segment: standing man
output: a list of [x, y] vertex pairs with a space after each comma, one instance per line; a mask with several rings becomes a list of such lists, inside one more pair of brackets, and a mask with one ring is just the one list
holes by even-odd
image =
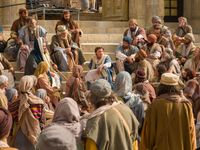
[[138, 126], [139, 124], [136, 118], [130, 109], [124, 104], [120, 102], [116, 102], [116, 98], [110, 93], [112, 92], [110, 84], [104, 79], [100, 79], [96, 81], [91, 85], [91, 99], [93, 106], [94, 104], [95, 109], [88, 117], [87, 123], [84, 136], [86, 140], [85, 150], [132, 150], [136, 148], [133, 145], [137, 137]]
[[182, 95], [180, 91], [177, 87], [179, 83], [179, 77], [171, 73], [164, 73], [161, 77], [160, 84], [158, 90], [158, 96], [155, 100], [151, 105], [147, 111], [142, 133], [141, 146], [141, 150], [151, 150], [155, 149], [162, 150], [195, 150], [196, 146], [196, 142], [195, 129], [192, 107], [191, 103], [184, 97]]

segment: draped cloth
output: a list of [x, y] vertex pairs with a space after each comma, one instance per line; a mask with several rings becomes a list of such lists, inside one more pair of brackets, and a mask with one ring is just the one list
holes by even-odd
[[33, 87], [35, 83], [34, 84], [34, 80], [32, 76], [25, 76], [21, 78], [19, 85], [20, 94], [19, 95], [20, 102], [19, 111], [19, 121], [21, 121], [21, 130], [22, 132], [28, 139], [33, 145], [37, 142], [37, 139], [41, 131], [40, 126], [39, 120], [35, 118], [32, 112], [31, 113], [30, 105], [33, 104], [39, 104], [43, 105], [44, 104], [43, 100], [39, 98], [32, 94], [31, 90]]

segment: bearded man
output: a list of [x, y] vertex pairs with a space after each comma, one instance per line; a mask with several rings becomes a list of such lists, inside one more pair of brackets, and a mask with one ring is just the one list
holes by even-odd
[[64, 10], [62, 18], [57, 23], [55, 29], [57, 32], [57, 27], [60, 25], [64, 25], [71, 35], [73, 37], [71, 38], [73, 42], [77, 43], [80, 48], [80, 37], [82, 34], [82, 32], [77, 23], [73, 20], [71, 16], [70, 11], [66, 10]]

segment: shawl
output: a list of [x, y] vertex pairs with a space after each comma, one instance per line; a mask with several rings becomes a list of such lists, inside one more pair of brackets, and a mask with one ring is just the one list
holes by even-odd
[[76, 137], [80, 137], [81, 130], [80, 117], [79, 109], [77, 103], [71, 98], [67, 97], [67, 98], [62, 99], [58, 104], [55, 111], [53, 120], [53, 124], [61, 124], [63, 125], [73, 133]]
[[114, 88], [115, 93], [119, 96], [125, 96], [127, 93], [132, 91], [132, 81], [131, 77], [129, 73], [125, 71], [121, 71], [117, 76], [115, 81]]
[[30, 109], [30, 105], [33, 104], [44, 104], [43, 100], [39, 98], [32, 94], [31, 89], [33, 88], [34, 84], [34, 80], [32, 76], [23, 76], [20, 81], [19, 86], [20, 93], [19, 96], [20, 101], [19, 112], [19, 121], [21, 121], [21, 130], [31, 143], [34, 144], [37, 142], [37, 139], [41, 131], [39, 123], [39, 120], [36, 119]]

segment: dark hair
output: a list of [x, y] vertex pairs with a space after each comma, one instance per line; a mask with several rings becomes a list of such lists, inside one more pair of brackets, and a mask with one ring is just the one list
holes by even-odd
[[103, 49], [104, 52], [104, 48], [102, 47], [96, 47], [95, 50], [95, 54], [99, 49]]
[[194, 79], [192, 78], [196, 77], [196, 72], [188, 68], [184, 69], [184, 70], [186, 73], [186, 79], [188, 77], [190, 79]]
[[158, 77], [159, 80], [164, 72], [165, 73], [167, 71], [167, 67], [163, 64], [159, 64], [157, 67]]
[[176, 94], [180, 95], [181, 94], [180, 89], [177, 88], [177, 86], [173, 86], [169, 85], [160, 84], [157, 89], [157, 96], [159, 96], [163, 94]]

